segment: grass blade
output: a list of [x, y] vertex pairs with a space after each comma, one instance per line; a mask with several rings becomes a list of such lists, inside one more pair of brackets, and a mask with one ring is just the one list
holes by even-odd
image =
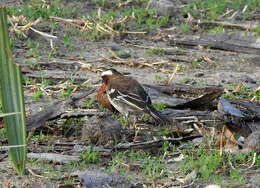
[[0, 7], [0, 93], [2, 104], [2, 109], [3, 113], [18, 113], [11, 116], [5, 116], [4, 119], [5, 126], [7, 130], [8, 141], [8, 145], [11, 146], [24, 145], [24, 147], [10, 147], [9, 152], [9, 156], [11, 160], [19, 175], [23, 174], [25, 169], [26, 155], [26, 138], [24, 100], [22, 85], [22, 79], [21, 72], [19, 67], [13, 63], [11, 51], [10, 46], [10, 40], [8, 31], [7, 20], [6, 7]]

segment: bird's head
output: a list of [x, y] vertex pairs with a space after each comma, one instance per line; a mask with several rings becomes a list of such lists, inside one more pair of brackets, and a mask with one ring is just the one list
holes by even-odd
[[105, 82], [105, 83], [110, 79], [114, 77], [121, 76], [123, 75], [121, 73], [114, 69], [109, 69], [107, 70], [103, 72], [102, 71], [101, 77], [102, 75], [103, 82]]

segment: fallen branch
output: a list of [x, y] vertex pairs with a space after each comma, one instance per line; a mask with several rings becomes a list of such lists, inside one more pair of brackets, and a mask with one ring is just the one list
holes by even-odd
[[56, 103], [52, 105], [48, 108], [33, 115], [29, 117], [29, 119], [27, 122], [27, 129], [29, 130], [41, 127], [42, 126], [49, 120], [52, 120], [60, 116], [67, 110], [68, 106], [72, 104], [76, 101], [86, 97], [96, 91], [94, 90], [96, 89], [90, 89], [90, 90], [79, 96], [72, 97], [63, 101], [56, 102]]

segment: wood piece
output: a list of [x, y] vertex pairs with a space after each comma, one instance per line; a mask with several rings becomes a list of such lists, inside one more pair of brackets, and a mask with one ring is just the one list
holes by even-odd
[[257, 119], [260, 119], [260, 106], [255, 104], [248, 101], [246, 102], [247, 101], [237, 100], [231, 100], [230, 102], [233, 104], [241, 106], [243, 108], [244, 108], [249, 111], [252, 115], [254, 117]]
[[255, 23], [231, 23], [227, 22], [213, 21], [205, 21], [201, 22], [195, 22], [200, 25], [222, 26], [230, 28], [236, 28], [240, 29], [247, 30], [251, 31], [256, 29], [258, 25]]
[[192, 125], [195, 123], [199, 123], [203, 124], [203, 126], [209, 127], [222, 128], [225, 123], [220, 117], [221, 117], [219, 113], [214, 111], [213, 112], [207, 111], [187, 110], [166, 110], [160, 112], [169, 119], [170, 119], [177, 124], [185, 125], [186, 124]]
[[28, 153], [27, 156], [29, 159], [38, 159], [51, 161], [55, 163], [62, 163], [60, 164], [68, 163], [74, 161], [80, 161], [80, 157], [79, 156], [65, 155], [53, 153]]
[[210, 47], [214, 49], [217, 49], [230, 51], [243, 53], [254, 54], [260, 55], [260, 43], [258, 38], [237, 36], [236, 35], [220, 34], [216, 35], [212, 34], [214, 35], [206, 35], [198, 37], [199, 36], [195, 37], [183, 39], [172, 39], [169, 41], [170, 45], [175, 46], [180, 46], [184, 47], [191, 46], [201, 46]]
[[8, 156], [8, 154], [6, 153], [1, 156], [0, 157], [0, 162], [7, 158]]
[[245, 118], [247, 115], [238, 109], [233, 106], [229, 101], [222, 98], [220, 98], [218, 102], [218, 111], [222, 113], [230, 115], [236, 117], [241, 118]]
[[81, 109], [79, 110], [75, 110], [70, 112], [66, 111], [65, 113], [61, 114], [60, 118], [63, 119], [68, 119], [74, 117], [80, 117], [93, 115], [102, 116], [112, 115], [112, 113], [111, 112], [96, 110], [98, 109], [92, 109], [84, 110], [86, 109]]
[[[223, 99], [220, 99], [217, 106], [218, 107], [219, 117], [219, 118], [223, 120], [231, 131], [235, 132], [245, 137], [248, 137], [252, 132], [251, 126], [249, 126], [250, 123], [253, 119], [245, 112], [237, 108], [233, 105], [227, 100]], [[253, 124], [252, 127], [254, 126]]]
[[203, 110], [212, 108], [213, 103], [211, 102], [222, 95], [223, 91], [224, 90], [218, 89], [212, 89], [211, 92], [206, 93], [200, 97], [197, 98], [192, 100], [185, 103], [174, 106], [171, 106], [177, 109], [183, 109], [187, 108], [194, 109], [198, 109]]
[[86, 97], [96, 91], [94, 90], [96, 89], [90, 89], [90, 90], [78, 96], [75, 96], [65, 100], [57, 102], [52, 105], [48, 108], [35, 114], [30, 117], [29, 118], [27, 122], [27, 129], [29, 130], [33, 129], [38, 128], [44, 125], [46, 121], [54, 119], [58, 117], [66, 111], [69, 105], [73, 104], [76, 101]]
[[173, 96], [170, 96], [152, 87], [145, 85], [143, 86], [146, 91], [151, 99], [153, 104], [167, 104], [169, 106], [173, 106], [187, 102], [187, 100], [185, 99], [177, 98]]
[[133, 143], [135, 142], [119, 144], [114, 147], [113, 150], [119, 150], [136, 149], [146, 149], [155, 147], [159, 147], [162, 146], [165, 141], [168, 141], [174, 144], [179, 144], [181, 142], [191, 140], [195, 138], [202, 137], [200, 136], [187, 136], [189, 137], [172, 138], [162, 139], [149, 141], [143, 142]]

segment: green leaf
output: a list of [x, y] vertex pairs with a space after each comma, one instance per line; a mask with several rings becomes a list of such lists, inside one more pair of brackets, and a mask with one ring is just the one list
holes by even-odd
[[[4, 119], [5, 126], [7, 130], [8, 141], [8, 145], [11, 146], [9, 150], [9, 157], [11, 160], [19, 175], [24, 175], [27, 149], [26, 151], [26, 132], [25, 115], [24, 100], [22, 84], [22, 79], [21, 72], [19, 67], [13, 63], [10, 45], [10, 40], [8, 30], [7, 19], [6, 8], [0, 6], [0, 93], [2, 105], [2, 111], [4, 114], [17, 113], [11, 116], [6, 116], [2, 119]], [[24, 147], [11, 147], [18, 145], [22, 146]]]

